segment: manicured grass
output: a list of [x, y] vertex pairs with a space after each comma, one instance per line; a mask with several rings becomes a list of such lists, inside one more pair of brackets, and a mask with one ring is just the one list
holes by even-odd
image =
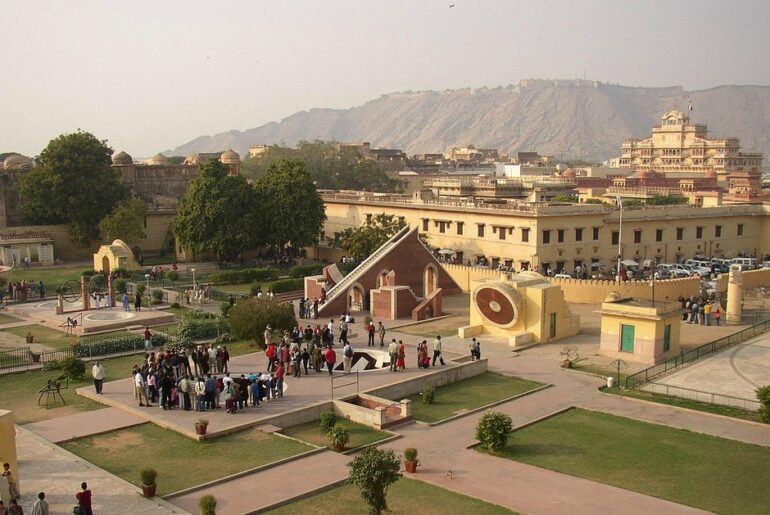
[[[349, 432], [350, 439], [346, 447], [348, 449], [353, 449], [365, 445], [370, 444], [389, 437], [393, 435], [386, 432], [377, 430], [367, 426], [345, 419], [340, 418], [337, 422], [341, 425]], [[283, 430], [282, 433], [288, 436], [319, 446], [329, 446], [328, 438], [319, 431], [320, 420], [316, 420], [301, 425], [293, 426]]]
[[436, 388], [434, 402], [430, 405], [423, 403], [421, 394], [416, 394], [408, 397], [412, 402], [412, 412], [415, 419], [430, 423], [439, 421], [460, 413], [464, 410], [471, 410], [540, 387], [540, 383], [488, 372], [477, 376]]
[[0, 313], [0, 324], [5, 324], [19, 322], [23, 320], [19, 318], [18, 318], [5, 314]]
[[34, 343], [55, 349], [69, 349], [71, 345], [76, 344], [78, 339], [76, 336], [68, 335], [64, 332], [37, 324], [4, 329], [6, 331], [19, 337], [22, 339], [20, 345], [26, 345], [24, 339], [30, 332], [34, 337]]
[[62, 445], [66, 449], [136, 485], [140, 485], [140, 471], [150, 466], [158, 471], [158, 495], [164, 495], [311, 450], [311, 447], [291, 440], [252, 429], [206, 441], [198, 442], [172, 431], [163, 429], [152, 424], [143, 425], [81, 439]]
[[680, 407], [710, 413], [757, 422], [761, 422], [757, 413], [733, 407], [714, 405], [696, 401], [674, 397], [638, 390], [611, 388], [602, 387], [601, 391], [612, 394], [640, 399], [652, 402]]
[[36, 283], [42, 280], [46, 289], [47, 296], [55, 294], [56, 288], [61, 286], [64, 281], [71, 280], [79, 281], [83, 273], [94, 269], [90, 266], [80, 267], [52, 268], [44, 269], [33, 266], [28, 271], [23, 269], [22, 265], [12, 272], [6, 273], [5, 276], [13, 281], [34, 280]]
[[[67, 405], [62, 405], [61, 400], [51, 403], [49, 408], [37, 407], [38, 395], [37, 391], [46, 385], [47, 380], [56, 378], [61, 375], [61, 371], [33, 371], [4, 375], [0, 376], [0, 406], [4, 409], [13, 411], [14, 421], [19, 424], [24, 424], [68, 415], [80, 412], [103, 408], [105, 406], [75, 394], [75, 389], [92, 383], [90, 372], [94, 362], [86, 364], [86, 375], [85, 380], [70, 382], [68, 389], [60, 390]], [[139, 354], [100, 361], [104, 365], [107, 381], [129, 377], [133, 363], [140, 363], [144, 356]]]
[[[404, 477], [389, 488], [387, 495], [388, 513], [398, 514], [443, 515], [457, 513], [480, 515], [497, 515], [515, 513], [506, 508], [464, 495], [456, 493], [428, 483]], [[273, 515], [295, 515], [299, 513], [306, 515], [356, 515], [368, 513], [368, 506], [362, 498], [358, 489], [354, 485], [346, 484], [321, 493], [294, 502], [265, 513]]]
[[770, 458], [770, 448], [754, 445], [587, 410], [574, 409], [513, 433], [508, 446], [495, 454], [502, 457], [611, 485], [718, 513], [766, 513], [770, 498], [770, 469], [766, 466]]

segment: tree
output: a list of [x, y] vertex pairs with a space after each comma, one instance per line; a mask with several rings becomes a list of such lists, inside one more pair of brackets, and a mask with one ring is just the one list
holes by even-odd
[[770, 423], [770, 385], [756, 388], [756, 395], [761, 405], [758, 411], [761, 420], [766, 423]]
[[348, 228], [341, 232], [339, 241], [340, 247], [358, 260], [362, 259], [370, 255], [406, 225], [405, 221], [397, 218], [393, 215], [383, 213], [368, 218], [359, 228]]
[[494, 451], [505, 447], [513, 430], [513, 426], [511, 417], [501, 412], [488, 412], [479, 419], [476, 430], [476, 439], [480, 442], [482, 447], [489, 450]]
[[51, 141], [36, 160], [36, 164], [32, 171], [22, 177], [20, 188], [22, 218], [26, 224], [70, 224], [70, 238], [77, 246], [86, 247], [99, 236], [98, 223], [115, 205], [127, 196], [127, 191], [121, 183], [118, 172], [111, 168], [112, 149], [90, 133], [79, 131], [71, 134], [64, 134]]
[[283, 160], [269, 167], [264, 174], [254, 184], [261, 202], [260, 209], [265, 217], [265, 225], [269, 243], [276, 247], [282, 253], [289, 243], [296, 250], [316, 243], [326, 216], [323, 202], [313, 182], [307, 173], [303, 162], [288, 160]]
[[261, 242], [264, 210], [259, 206], [256, 193], [243, 176], [230, 176], [228, 166], [217, 160], [212, 160], [201, 166], [201, 174], [192, 181], [185, 196], [180, 200], [176, 218], [173, 224], [173, 231], [182, 247], [196, 256], [207, 253], [216, 255], [219, 259], [230, 260], [235, 259], [239, 253], [255, 247]]
[[651, 205], [675, 205], [684, 204], [688, 203], [688, 199], [681, 195], [655, 195], [646, 201], [646, 204]]
[[551, 199], [555, 202], [573, 203], [577, 203], [579, 199], [577, 195], [556, 195]]
[[138, 198], [134, 197], [123, 201], [116, 206], [110, 214], [103, 218], [99, 224], [99, 228], [104, 238], [108, 241], [112, 241], [116, 239], [120, 239], [127, 243], [130, 247], [137, 245], [145, 236], [144, 227], [144, 223], [147, 211], [147, 206], [145, 202]]
[[358, 487], [363, 498], [370, 507], [370, 514], [380, 515], [387, 508], [386, 496], [388, 488], [402, 477], [400, 470], [400, 461], [392, 450], [382, 450], [375, 447], [368, 447], [362, 451], [360, 455], [347, 465], [351, 468], [350, 477], [350, 482]]

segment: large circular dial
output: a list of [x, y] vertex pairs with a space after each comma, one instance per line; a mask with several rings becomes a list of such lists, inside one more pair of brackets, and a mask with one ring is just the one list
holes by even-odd
[[519, 319], [523, 304], [520, 294], [508, 284], [500, 282], [485, 283], [474, 290], [473, 295], [473, 300], [483, 318], [495, 325], [505, 328], [513, 326]]

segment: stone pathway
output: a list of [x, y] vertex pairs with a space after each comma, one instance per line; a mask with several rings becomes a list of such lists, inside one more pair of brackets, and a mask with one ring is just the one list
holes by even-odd
[[40, 491], [45, 492], [50, 508], [50, 514], [71, 514], [76, 501], [74, 495], [80, 488], [80, 482], [86, 481], [93, 493], [93, 509], [98, 514], [184, 514], [188, 512], [167, 502], [160, 498], [146, 499], [140, 495], [140, 489], [100, 468], [83, 460], [22, 427], [16, 426], [16, 433], [20, 484], [22, 496], [20, 504], [26, 513], [31, 513], [31, 506]]
[[146, 423], [146, 419], [116, 408], [106, 408], [93, 411], [88, 411], [63, 417], [28, 424], [23, 427], [53, 443], [61, 443], [75, 439]]

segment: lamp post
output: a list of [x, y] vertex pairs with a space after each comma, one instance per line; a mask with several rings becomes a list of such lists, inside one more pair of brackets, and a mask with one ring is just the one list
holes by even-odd
[[196, 270], [195, 268], [191, 268], [193, 283], [193, 291], [197, 290], [196, 285], [195, 274]]
[[150, 281], [150, 274], [145, 274], [146, 283], [147, 287], [147, 293], [148, 297], [147, 308], [148, 310], [151, 309], [151, 302]]
[[622, 228], [623, 206], [622, 200], [619, 194], [616, 196], [617, 202], [620, 208], [619, 223], [618, 250], [618, 255], [616, 275], [617, 282], [620, 283], [621, 279], [621, 271], [622, 249]]

